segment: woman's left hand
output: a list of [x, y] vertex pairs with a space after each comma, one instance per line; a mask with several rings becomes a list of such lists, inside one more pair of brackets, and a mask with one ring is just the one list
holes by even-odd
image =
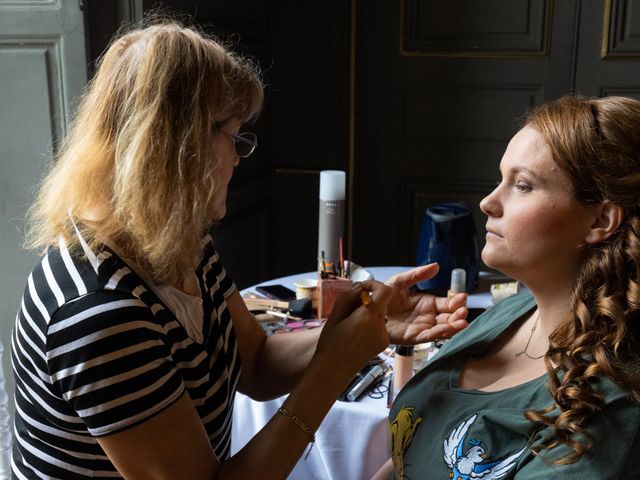
[[386, 282], [393, 290], [392, 296], [388, 306], [387, 321], [387, 328], [392, 344], [411, 345], [449, 338], [469, 325], [466, 320], [468, 312], [466, 307], [467, 293], [460, 293], [450, 298], [440, 297], [426, 293], [412, 292], [410, 287], [420, 281], [431, 278], [440, 270], [436, 263], [431, 263], [393, 276]]

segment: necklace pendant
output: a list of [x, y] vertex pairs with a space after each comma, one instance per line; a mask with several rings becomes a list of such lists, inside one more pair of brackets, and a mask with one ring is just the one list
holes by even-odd
[[515, 357], [517, 358], [524, 354], [526, 352], [523, 351], [515, 353]]

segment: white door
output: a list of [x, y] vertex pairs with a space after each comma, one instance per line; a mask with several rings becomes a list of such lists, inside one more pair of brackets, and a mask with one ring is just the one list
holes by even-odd
[[26, 252], [21, 248], [24, 215], [33, 198], [34, 188], [38, 183], [49, 160], [53, 147], [64, 135], [74, 100], [81, 92], [86, 82], [87, 69], [83, 14], [78, 0], [0, 0], [0, 340], [4, 348], [2, 366], [7, 388], [11, 399], [14, 385], [10, 364], [10, 335], [27, 277], [37, 258], [35, 254]]

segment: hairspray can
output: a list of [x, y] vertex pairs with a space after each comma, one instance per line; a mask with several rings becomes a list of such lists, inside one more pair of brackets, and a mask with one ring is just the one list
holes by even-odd
[[319, 216], [318, 243], [318, 270], [321, 271], [334, 269], [336, 273], [340, 273], [340, 240], [343, 236], [344, 224], [345, 193], [346, 175], [344, 171], [328, 170], [320, 172]]

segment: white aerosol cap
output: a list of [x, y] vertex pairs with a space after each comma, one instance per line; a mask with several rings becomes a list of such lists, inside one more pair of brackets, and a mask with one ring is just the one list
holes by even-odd
[[336, 201], [345, 199], [346, 181], [346, 174], [344, 171], [334, 170], [326, 170], [320, 172], [320, 190], [319, 199], [327, 201]]

